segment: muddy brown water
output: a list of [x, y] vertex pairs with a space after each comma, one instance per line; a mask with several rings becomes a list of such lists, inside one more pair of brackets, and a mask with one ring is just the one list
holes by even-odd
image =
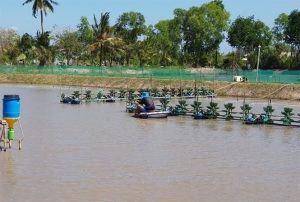
[[[13, 141], [12, 148], [5, 151], [0, 151], [0, 201], [28, 201], [32, 202], [51, 201], [239, 201], [300, 201], [300, 127], [289, 127], [266, 125], [243, 125], [240, 121], [210, 120], [195, 120], [187, 116], [169, 117], [165, 119], [138, 119], [125, 112], [125, 101], [119, 101], [112, 103], [84, 103], [80, 105], [59, 104], [60, 87], [47, 87], [0, 85], [0, 96], [7, 94], [19, 94], [21, 101], [21, 120], [15, 124], [15, 139], [21, 138], [20, 122], [25, 136], [20, 152], [18, 148], [17, 141]], [[294, 113], [300, 113], [299, 101], [287, 101], [273, 100], [272, 104], [275, 109], [279, 116], [284, 106], [294, 107]], [[233, 102], [237, 112], [242, 104], [242, 98], [218, 98], [214, 100], [223, 109], [223, 103]], [[267, 101], [247, 99], [254, 111], [261, 112]], [[210, 100], [205, 98], [200, 100], [206, 107]], [[75, 89], [63, 88], [64, 92], [71, 92]], [[177, 100], [172, 100], [170, 104], [176, 104]], [[93, 89], [94, 94], [99, 90]]]

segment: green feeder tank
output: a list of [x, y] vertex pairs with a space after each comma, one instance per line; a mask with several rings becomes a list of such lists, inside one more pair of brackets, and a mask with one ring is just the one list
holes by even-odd
[[13, 128], [9, 128], [8, 131], [8, 139], [10, 140], [14, 140], [14, 129]]

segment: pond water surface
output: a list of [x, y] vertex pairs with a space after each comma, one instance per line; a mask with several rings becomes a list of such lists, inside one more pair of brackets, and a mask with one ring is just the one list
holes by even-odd
[[[17, 141], [13, 141], [12, 148], [5, 151], [0, 151], [0, 201], [28, 201], [32, 202], [49, 201], [231, 201], [300, 201], [300, 127], [288, 127], [268, 125], [244, 125], [240, 121], [210, 120], [195, 120], [191, 117], [185, 116], [169, 117], [165, 119], [143, 119], [133, 118], [131, 114], [125, 113], [125, 102], [105, 103], [90, 102], [79, 105], [60, 104], [59, 100], [61, 91], [59, 87], [18, 86], [0, 85], [0, 96], [7, 94], [19, 94], [21, 101], [21, 117], [19, 122], [15, 124], [15, 139], [21, 138], [20, 122], [25, 136], [20, 152]], [[295, 114], [300, 112], [300, 101], [286, 101], [272, 100], [272, 106], [276, 109], [275, 114], [279, 115], [285, 106], [293, 107]], [[239, 111], [243, 99], [231, 98], [218, 98], [214, 100], [223, 109], [224, 103], [231, 102], [236, 106], [236, 111]], [[261, 112], [267, 101], [247, 99], [254, 111]], [[206, 107], [210, 100], [205, 98], [200, 100]], [[70, 93], [77, 89], [63, 88], [64, 92]], [[95, 94], [99, 89], [91, 89]], [[175, 104], [177, 100], [172, 100], [171, 104]]]

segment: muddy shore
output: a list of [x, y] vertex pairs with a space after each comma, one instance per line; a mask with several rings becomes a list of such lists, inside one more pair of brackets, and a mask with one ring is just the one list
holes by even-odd
[[206, 86], [207, 89], [213, 89], [218, 96], [248, 97], [254, 98], [271, 99], [298, 100], [300, 101], [300, 84], [289, 84], [267, 83], [252, 83], [236, 82], [214, 81], [177, 80], [163, 79], [135, 78], [129, 78], [125, 77], [121, 78], [111, 77], [78, 76], [69, 76], [63, 75], [59, 76], [55, 75], [17, 74], [2, 74], [0, 77], [0, 82], [3, 84], [28, 84], [32, 85], [71, 86], [89, 87], [93, 88], [124, 89], [133, 89], [137, 90], [141, 88], [156, 88], [161, 89], [165, 87], [168, 88], [177, 88], [197, 87]]

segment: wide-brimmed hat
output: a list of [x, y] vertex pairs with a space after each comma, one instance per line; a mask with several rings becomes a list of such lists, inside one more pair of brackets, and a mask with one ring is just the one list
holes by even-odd
[[149, 98], [150, 97], [149, 92], [143, 92], [141, 98]]

